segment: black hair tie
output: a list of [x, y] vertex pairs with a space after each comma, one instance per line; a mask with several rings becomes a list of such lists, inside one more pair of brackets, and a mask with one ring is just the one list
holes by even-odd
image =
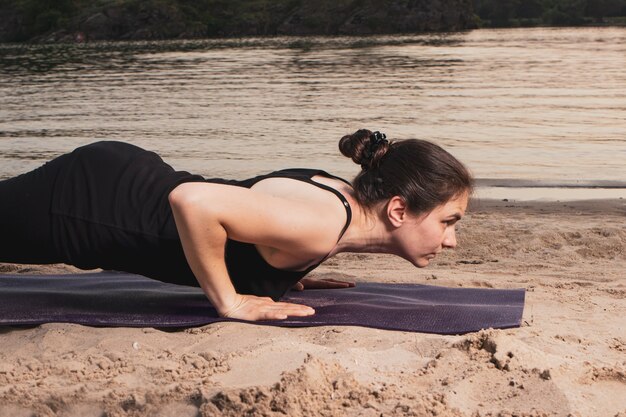
[[388, 141], [385, 134], [378, 131], [374, 131], [370, 136], [370, 149], [376, 150], [380, 145], [384, 143], [388, 143]]
[[368, 150], [366, 148], [364, 161], [361, 165], [362, 169], [364, 170], [368, 169], [372, 159], [379, 147], [383, 144], [389, 143], [385, 134], [378, 131], [376, 131], [371, 134], [369, 138], [370, 140]]

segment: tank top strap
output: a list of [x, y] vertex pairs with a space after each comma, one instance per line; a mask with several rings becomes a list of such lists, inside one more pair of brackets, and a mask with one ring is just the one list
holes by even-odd
[[340, 240], [351, 223], [352, 217], [352, 212], [351, 207], [344, 195], [337, 190], [324, 184], [318, 183], [312, 179], [313, 176], [318, 175], [339, 180], [351, 186], [350, 182], [340, 177], [330, 174], [325, 171], [317, 169], [294, 168], [272, 172], [262, 178], [277, 177], [282, 177], [300, 180], [306, 182], [333, 193], [338, 197], [344, 206], [347, 216], [346, 222], [339, 236], [338, 241]]
[[[334, 193], [342, 202], [346, 211], [347, 219], [346, 217], [346, 222], [339, 235], [338, 241], [340, 240], [349, 226], [351, 222], [352, 218], [352, 212], [351, 207], [344, 195], [337, 190], [324, 184], [319, 183], [309, 178], [307, 182], [312, 184], [318, 187]], [[330, 178], [336, 178], [341, 179], [333, 176]]]

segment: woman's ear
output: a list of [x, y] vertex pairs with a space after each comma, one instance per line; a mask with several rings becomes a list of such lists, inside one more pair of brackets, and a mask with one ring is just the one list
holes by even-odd
[[400, 227], [406, 220], [407, 212], [407, 208], [404, 199], [398, 196], [393, 196], [387, 204], [387, 208], [386, 212], [390, 223], [395, 227]]

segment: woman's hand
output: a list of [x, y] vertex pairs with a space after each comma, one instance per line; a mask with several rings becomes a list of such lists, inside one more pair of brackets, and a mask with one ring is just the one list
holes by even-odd
[[309, 316], [315, 313], [314, 309], [308, 306], [297, 304], [282, 302], [276, 302], [268, 297], [259, 297], [251, 295], [246, 295], [236, 294], [236, 300], [231, 306], [223, 311], [219, 311], [220, 315], [223, 317], [254, 321], [259, 320], [280, 320], [285, 319], [289, 316]]
[[321, 279], [303, 278], [297, 283], [292, 287], [292, 290], [301, 291], [307, 289], [336, 289], [354, 287], [357, 285], [353, 282], [331, 279]]

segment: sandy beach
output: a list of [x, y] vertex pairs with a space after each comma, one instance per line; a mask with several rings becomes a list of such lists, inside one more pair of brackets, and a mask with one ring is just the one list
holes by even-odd
[[[522, 328], [503, 330], [488, 329], [467, 335], [445, 336], [350, 327], [283, 328], [230, 323], [220, 323], [197, 328], [164, 331], [152, 328], [99, 328], [57, 323], [31, 327], [0, 327], [0, 416], [14, 417], [31, 416], [258, 416], [529, 416], [626, 417], [626, 200], [551, 202], [473, 201], [465, 219], [459, 224], [459, 248], [438, 258], [426, 269], [417, 269], [399, 258], [377, 255], [341, 254], [314, 271], [313, 276], [351, 279], [356, 281], [409, 282], [458, 287], [525, 288], [527, 292]], [[63, 265], [35, 266], [1, 264], [0, 272], [30, 274], [76, 270]]]

